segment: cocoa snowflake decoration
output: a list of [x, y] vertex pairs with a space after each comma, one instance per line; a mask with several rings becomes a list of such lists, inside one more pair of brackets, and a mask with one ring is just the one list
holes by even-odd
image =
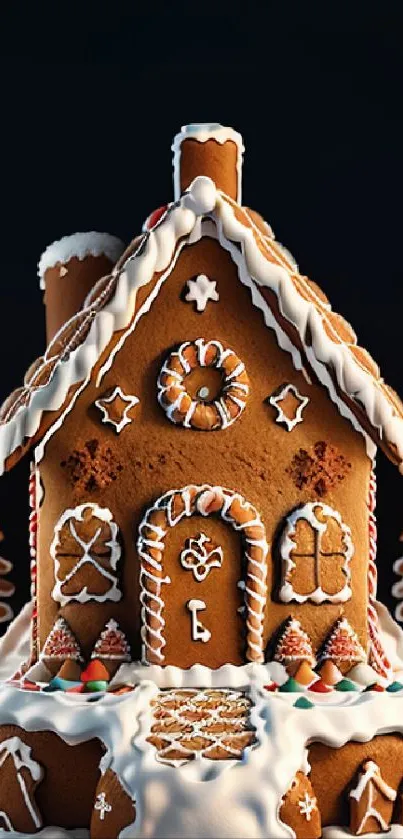
[[303, 411], [309, 402], [309, 398], [301, 395], [296, 387], [291, 384], [287, 384], [273, 394], [268, 398], [268, 402], [277, 409], [278, 414], [276, 418], [276, 422], [286, 426], [289, 432], [299, 423], [303, 421]]
[[223, 560], [223, 552], [222, 547], [215, 545], [207, 535], [200, 533], [197, 537], [188, 539], [185, 547], [180, 556], [180, 560], [182, 567], [193, 572], [195, 579], [200, 582], [204, 581], [213, 567], [221, 567]]
[[132, 422], [132, 417], [129, 415], [131, 410], [139, 403], [139, 399], [135, 396], [125, 394], [119, 386], [116, 386], [110, 395], [95, 401], [95, 406], [103, 413], [102, 422], [105, 424], [110, 424], [114, 427], [117, 434], [121, 432], [124, 427]]

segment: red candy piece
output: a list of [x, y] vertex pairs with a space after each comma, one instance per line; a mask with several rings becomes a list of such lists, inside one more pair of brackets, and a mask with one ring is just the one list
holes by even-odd
[[23, 690], [34, 691], [39, 691], [42, 689], [39, 685], [28, 680], [24, 680], [20, 685]]
[[325, 693], [332, 692], [332, 688], [324, 683], [320, 678], [309, 687], [309, 691], [320, 693]]
[[84, 684], [82, 684], [67, 689], [66, 693], [70, 693], [79, 694], [83, 693], [85, 689]]
[[160, 220], [165, 213], [167, 209], [168, 205], [163, 205], [151, 213], [147, 218], [144, 226], [147, 231], [151, 231], [156, 225]]
[[95, 681], [105, 681], [109, 682], [110, 678], [110, 674], [104, 664], [98, 659], [92, 659], [85, 670], [81, 673], [81, 681], [84, 683]]
[[271, 692], [276, 692], [274, 691], [278, 690], [279, 685], [277, 683], [273, 682], [272, 683], [264, 686], [264, 689]]

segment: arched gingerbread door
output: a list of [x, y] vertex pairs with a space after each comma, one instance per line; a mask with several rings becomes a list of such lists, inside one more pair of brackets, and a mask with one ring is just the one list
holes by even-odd
[[247, 661], [263, 662], [263, 622], [267, 593], [267, 543], [264, 525], [255, 508], [238, 493], [221, 487], [192, 485], [163, 495], [148, 509], [139, 529], [138, 550], [140, 561], [140, 574], [143, 662], [164, 665], [170, 664], [186, 668], [198, 663], [217, 668], [225, 663], [241, 664]]

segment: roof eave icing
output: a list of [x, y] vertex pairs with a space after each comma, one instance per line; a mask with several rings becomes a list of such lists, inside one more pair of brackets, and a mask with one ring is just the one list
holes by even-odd
[[[63, 350], [46, 385], [32, 388], [26, 385], [23, 399], [18, 395], [9, 419], [0, 424], [0, 467], [2, 471], [11, 454], [39, 432], [44, 412], [61, 410], [73, 385], [80, 384], [73, 398], [84, 389], [94, 366], [117, 330], [124, 330], [100, 371], [97, 381], [98, 386], [113, 362], [115, 356], [144, 313], [149, 309], [164, 281], [170, 274], [183, 247], [203, 235], [202, 219], [208, 218], [216, 225], [219, 241], [237, 263], [240, 280], [249, 287], [253, 303], [262, 310], [266, 324], [275, 331], [280, 347], [291, 354], [296, 369], [304, 369], [304, 359], [284, 328], [275, 317], [264, 295], [264, 288], [270, 289], [276, 296], [280, 313], [297, 330], [305, 356], [340, 411], [364, 437], [369, 457], [373, 458], [376, 448], [364, 427], [337, 391], [334, 383], [357, 406], [364, 406], [366, 424], [374, 429], [374, 438], [387, 440], [390, 457], [394, 446], [400, 470], [403, 474], [403, 419], [397, 413], [385, 390], [381, 379], [376, 380], [357, 360], [349, 345], [329, 334], [331, 310], [330, 305], [323, 296], [318, 296], [305, 278], [295, 272], [288, 258], [273, 241], [263, 236], [256, 228], [245, 210], [218, 190], [210, 178], [198, 177], [177, 203], [171, 205], [161, 221], [148, 233], [143, 236], [137, 248], [111, 277], [114, 286], [113, 293], [103, 298], [104, 289], [100, 290], [79, 317], [88, 319], [88, 331], [79, 346], [73, 340], [71, 353]], [[161, 276], [139, 311], [135, 313], [137, 290], [150, 282], [157, 271]], [[71, 401], [64, 408], [65, 412], [71, 409]], [[56, 421], [58, 428], [62, 422], [59, 417]], [[43, 451], [44, 440], [38, 448]]]

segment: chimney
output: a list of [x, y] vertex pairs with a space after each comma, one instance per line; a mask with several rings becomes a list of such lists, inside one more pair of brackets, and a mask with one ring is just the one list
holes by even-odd
[[124, 250], [124, 244], [117, 238], [104, 233], [88, 232], [67, 236], [49, 245], [42, 255], [38, 265], [38, 274], [40, 278], [40, 286], [44, 291], [44, 301], [46, 308], [46, 335], [48, 344], [63, 325], [80, 310], [89, 292], [100, 278], [110, 273], [117, 260]]
[[231, 128], [222, 126], [216, 123], [206, 124], [190, 124], [182, 127], [181, 132], [175, 136], [172, 147], [174, 172], [174, 190], [175, 200], [179, 199], [181, 195], [190, 185], [197, 176], [207, 176], [212, 179], [217, 188], [241, 204], [242, 159], [244, 149], [242, 136]]

